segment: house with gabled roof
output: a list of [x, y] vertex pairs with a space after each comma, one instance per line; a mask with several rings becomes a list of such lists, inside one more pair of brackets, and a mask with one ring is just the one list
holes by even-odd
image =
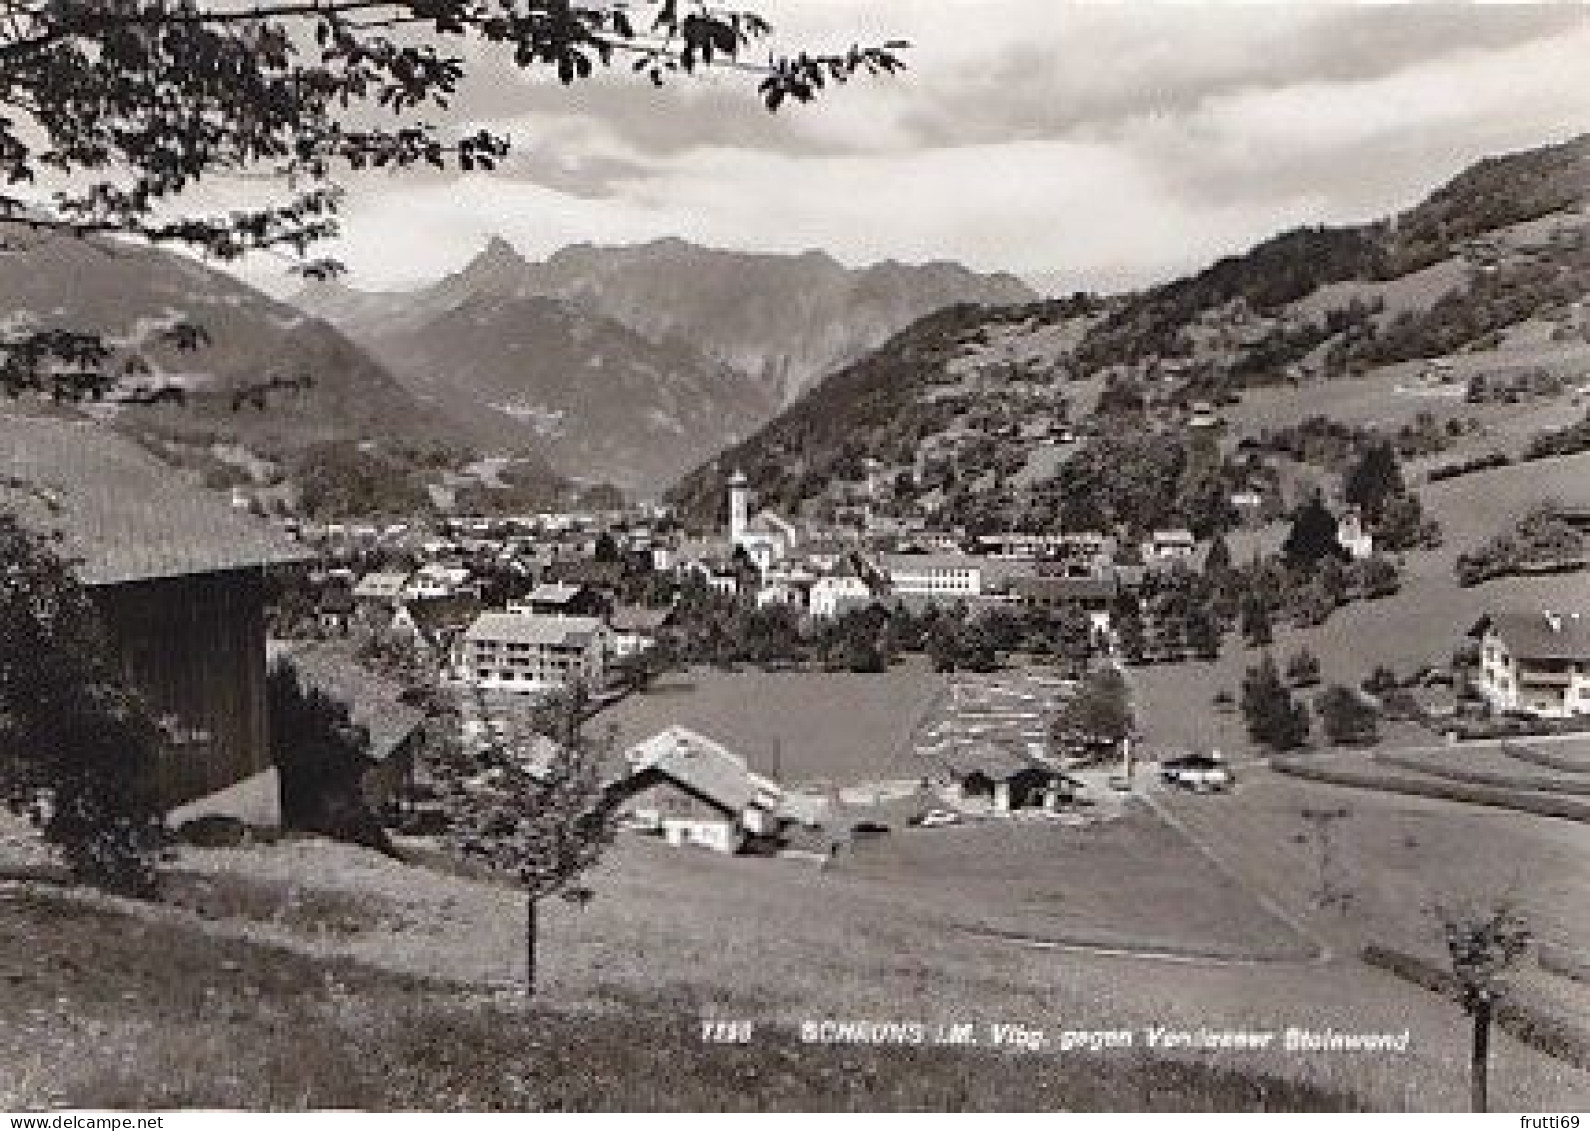
[[407, 639], [418, 653], [436, 662], [446, 663], [450, 661], [457, 642], [482, 609], [482, 602], [472, 593], [463, 592], [444, 596], [404, 598], [388, 623], [388, 631]]
[[1564, 718], [1576, 715], [1590, 715], [1590, 615], [1547, 611], [1530, 612], [1513, 610], [1487, 614], [1468, 633], [1480, 641], [1479, 689], [1495, 711], [1524, 713], [1543, 718]]
[[745, 759], [704, 735], [676, 725], [668, 728], [627, 750], [628, 777], [614, 789], [629, 827], [658, 832], [673, 846], [695, 845], [730, 855], [739, 851], [753, 838], [770, 838], [778, 835], [785, 792], [777, 783], [750, 770]]
[[411, 575], [405, 571], [372, 571], [361, 576], [352, 589], [354, 600], [362, 607], [388, 611], [395, 609], [403, 597]]
[[158, 792], [173, 826], [204, 815], [228, 815], [263, 827], [280, 824], [280, 790], [267, 736], [265, 574], [268, 568], [300, 566], [311, 558], [307, 550], [262, 520], [233, 509], [224, 498], [195, 485], [128, 438], [86, 420], [19, 409], [0, 415], [0, 509], [12, 514], [24, 527], [50, 539], [88, 590], [104, 625], [111, 653], [125, 680], [147, 703], [167, 736], [156, 765]]

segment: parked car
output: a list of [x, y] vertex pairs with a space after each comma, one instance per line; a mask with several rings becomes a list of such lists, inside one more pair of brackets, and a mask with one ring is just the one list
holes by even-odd
[[944, 809], [931, 809], [912, 817], [910, 824], [921, 827], [940, 827], [958, 824], [961, 820], [960, 814]]
[[1234, 776], [1228, 766], [1217, 756], [1205, 754], [1190, 754], [1168, 760], [1161, 764], [1161, 778], [1167, 784], [1197, 792], [1224, 792], [1234, 785]]

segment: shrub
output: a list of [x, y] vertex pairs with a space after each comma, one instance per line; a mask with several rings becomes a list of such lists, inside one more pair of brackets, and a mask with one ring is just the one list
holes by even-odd
[[1378, 712], [1362, 696], [1353, 690], [1338, 684], [1330, 687], [1315, 700], [1316, 710], [1320, 716], [1327, 739], [1334, 745], [1369, 745], [1378, 741]]
[[0, 687], [0, 797], [33, 810], [76, 878], [123, 894], [152, 895], [164, 839], [161, 809], [155, 792], [156, 762], [163, 737], [143, 701], [124, 685], [113, 662], [97, 612], [83, 588], [49, 546], [6, 515], [0, 518]]
[[1287, 662], [1286, 671], [1287, 680], [1295, 687], [1315, 686], [1320, 680], [1320, 661], [1308, 648], [1303, 647], [1293, 654]]

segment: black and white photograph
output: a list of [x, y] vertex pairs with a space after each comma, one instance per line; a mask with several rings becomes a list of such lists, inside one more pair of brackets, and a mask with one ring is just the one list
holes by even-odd
[[537, 1112], [1320, 1113], [1488, 1112], [1567, 1131], [1590, 1109], [1590, 4], [1073, 0], [0, 0], [0, 1109], [11, 1128], [182, 1128], [199, 1113], [426, 1113], [440, 1127], [472, 1114]]

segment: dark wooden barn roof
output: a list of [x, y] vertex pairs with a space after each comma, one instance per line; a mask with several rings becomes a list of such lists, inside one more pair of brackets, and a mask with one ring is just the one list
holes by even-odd
[[102, 585], [307, 561], [307, 550], [259, 519], [237, 511], [228, 501], [188, 480], [129, 439], [91, 421], [19, 411], [0, 412], [0, 511], [12, 513], [29, 529], [58, 538], [60, 554], [73, 563], [85, 584]]

